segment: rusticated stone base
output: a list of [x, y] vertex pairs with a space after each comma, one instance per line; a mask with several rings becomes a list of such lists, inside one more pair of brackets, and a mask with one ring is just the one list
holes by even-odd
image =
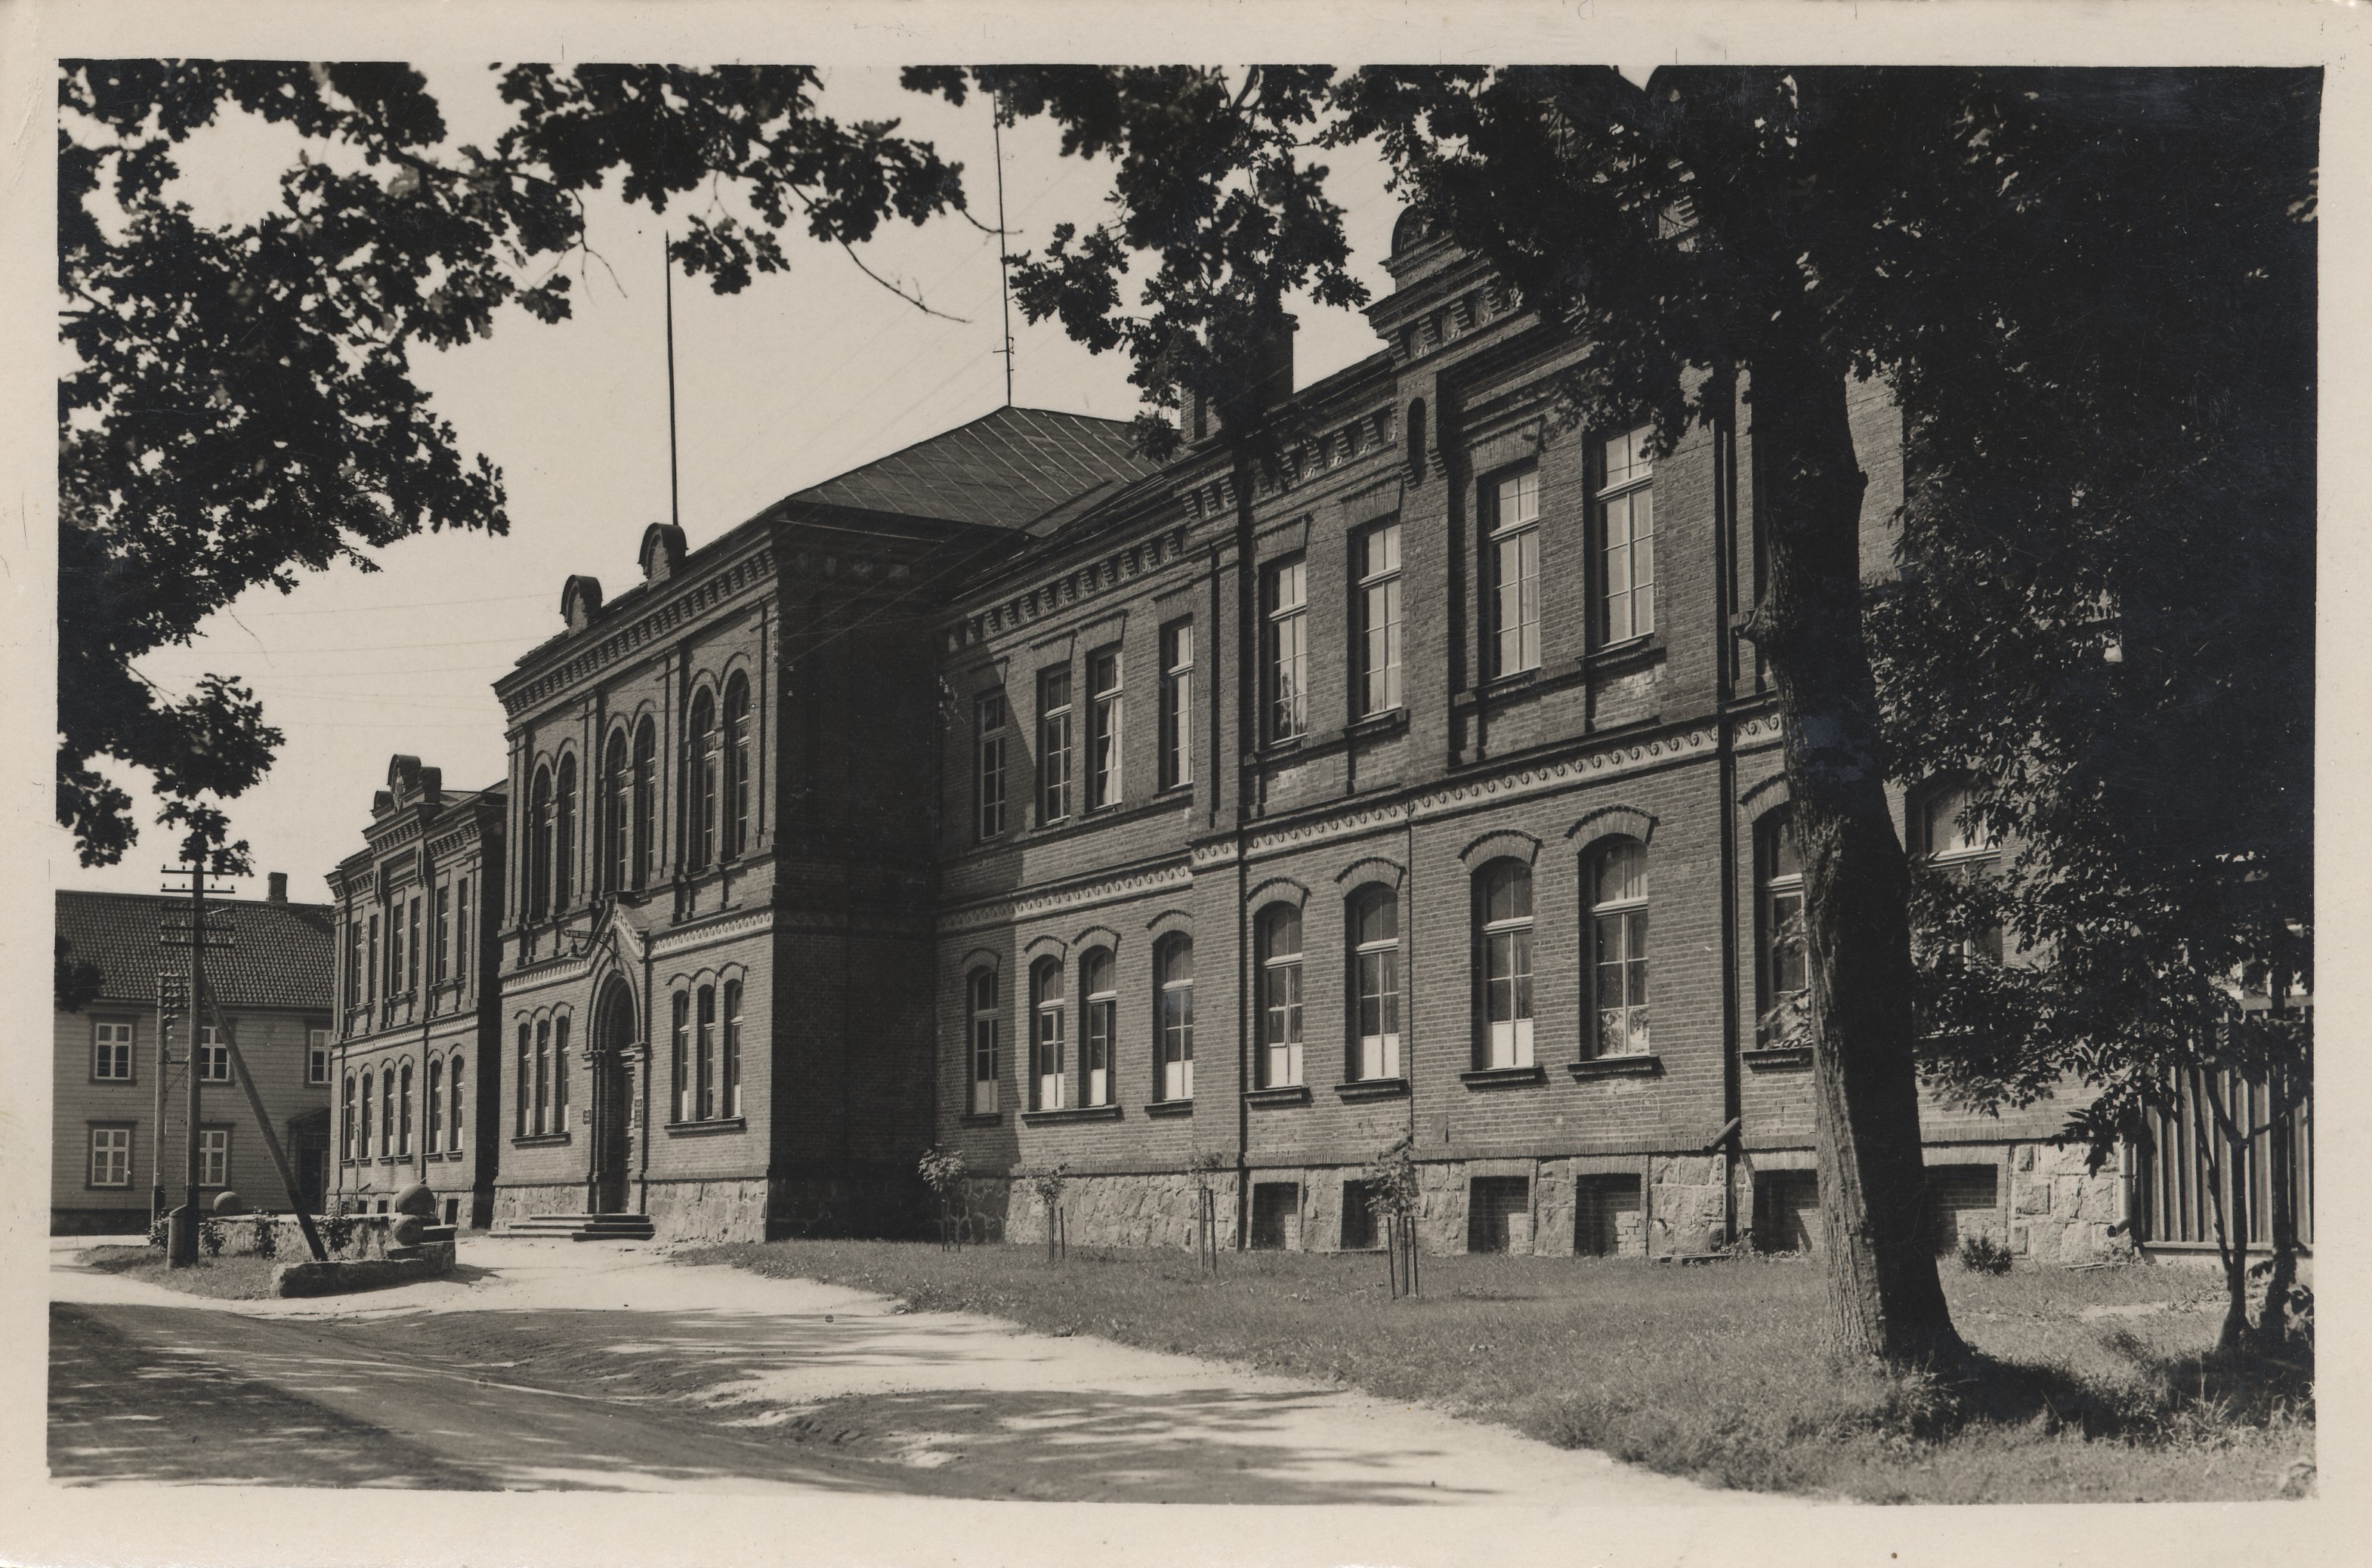
[[2087, 1175], [2083, 1147], [2019, 1144], [2010, 1151], [2008, 1240], [2011, 1253], [2042, 1262], [2073, 1263], [2129, 1255], [2133, 1249], [2129, 1228], [2121, 1222], [2121, 1179], [2112, 1167]]
[[645, 1212], [652, 1223], [657, 1241], [695, 1244], [763, 1241], [767, 1235], [767, 1180], [760, 1179], [651, 1182], [645, 1192]]
[[[1066, 1241], [1080, 1245], [1191, 1249], [1196, 1245], [1202, 1179], [1192, 1172], [1074, 1177], [1067, 1181], [1061, 1202]], [[1049, 1225], [1047, 1208], [1028, 1182], [982, 1178], [971, 1182], [973, 1212], [988, 1223], [978, 1227], [983, 1238], [1043, 1245]], [[1209, 1178], [1220, 1247], [1232, 1250], [1237, 1245], [1238, 1203], [1234, 1172], [1219, 1172]], [[1259, 1179], [1290, 1179], [1292, 1173], [1262, 1173]]]

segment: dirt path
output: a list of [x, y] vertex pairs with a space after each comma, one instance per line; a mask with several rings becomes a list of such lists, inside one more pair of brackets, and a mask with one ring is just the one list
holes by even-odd
[[885, 1298], [818, 1283], [669, 1263], [658, 1249], [480, 1239], [457, 1277], [336, 1301], [212, 1302], [77, 1266], [78, 1253], [58, 1253], [52, 1270], [51, 1469], [60, 1481], [169, 1481], [450, 1488], [841, 1493], [1135, 1502], [1514, 1504], [1550, 1507], [1750, 1501], [1430, 1411], [1086, 1337], [1053, 1339], [971, 1314], [899, 1314]]

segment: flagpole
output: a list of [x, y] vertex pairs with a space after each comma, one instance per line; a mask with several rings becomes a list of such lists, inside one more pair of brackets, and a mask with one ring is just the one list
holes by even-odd
[[670, 524], [680, 528], [678, 462], [677, 399], [672, 311], [672, 263], [668, 250], [668, 237], [663, 230], [663, 265], [665, 269], [665, 301], [670, 499]]
[[1001, 352], [1005, 359], [1006, 407], [1013, 406], [1014, 349], [1010, 320], [1010, 299], [1006, 254], [1006, 213], [1001, 147], [1001, 117], [996, 111], [996, 99], [992, 95], [992, 129], [996, 179], [1000, 287], [1004, 326], [1004, 343]]

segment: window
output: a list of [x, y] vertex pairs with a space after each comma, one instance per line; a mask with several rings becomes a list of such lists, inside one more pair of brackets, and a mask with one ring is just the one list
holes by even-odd
[[1160, 1099], [1170, 1101], [1190, 1100], [1193, 1098], [1193, 957], [1192, 940], [1182, 935], [1167, 937], [1156, 952], [1157, 1024], [1159, 1082], [1157, 1092]]
[[470, 917], [470, 879], [465, 877], [459, 879], [457, 886], [452, 971], [454, 981], [458, 983], [466, 981], [469, 970]]
[[699, 1121], [715, 1119], [716, 1087], [715, 1057], [716, 999], [715, 986], [703, 985], [696, 993], [695, 1076], [694, 1116]]
[[1623, 838], [1610, 841], [1594, 854], [1588, 873], [1591, 899], [1592, 992], [1596, 1012], [1593, 1053], [1600, 1057], [1645, 1054], [1650, 1051], [1647, 995], [1647, 869], [1645, 846], [1635, 840]]
[[566, 1132], [570, 1096], [570, 1074], [569, 1053], [570, 1018], [564, 1015], [555, 1019], [553, 1025], [553, 1082], [552, 1110], [547, 1131], [554, 1134]]
[[704, 689], [695, 695], [692, 706], [688, 735], [690, 783], [687, 831], [687, 857], [690, 870], [701, 870], [715, 863], [718, 819], [720, 782], [715, 730], [714, 697]]
[[1804, 922], [1804, 886], [1787, 807], [1766, 813], [1755, 826], [1757, 914], [1757, 1043], [1772, 1045], [1790, 1034], [1793, 1021], [1790, 1016], [1808, 986]]
[[542, 919], [551, 909], [552, 847], [552, 778], [548, 768], [538, 767], [531, 783], [528, 822], [529, 838], [527, 917], [531, 920]]
[[133, 1058], [134, 1026], [131, 1021], [101, 1020], [94, 1023], [94, 1047], [92, 1076], [100, 1081], [130, 1081], [134, 1078]]
[[1006, 738], [1006, 708], [1002, 693], [989, 693], [977, 699], [975, 710], [975, 838], [983, 842], [1005, 831]]
[[464, 1079], [465, 1057], [456, 1052], [451, 1061], [448, 1081], [449, 1109], [448, 1144], [448, 1152], [459, 1152], [464, 1147]]
[[1487, 1069], [1530, 1067], [1533, 1063], [1531, 980], [1532, 901], [1530, 867], [1517, 862], [1501, 861], [1487, 866], [1479, 880], [1478, 953], [1483, 1016], [1478, 1066]]
[[408, 900], [406, 922], [406, 939], [405, 992], [410, 994], [417, 992], [421, 967], [421, 949], [423, 931], [423, 898], [416, 894]]
[[1303, 1083], [1301, 958], [1301, 911], [1291, 905], [1274, 905], [1262, 914], [1259, 930], [1261, 1021], [1260, 1087], [1295, 1086]]
[[356, 1104], [355, 1080], [351, 1073], [343, 1079], [340, 1123], [340, 1157], [349, 1162], [355, 1157], [355, 1124]]
[[381, 947], [379, 915], [376, 912], [368, 917], [368, 964], [366, 971], [371, 984], [375, 989], [378, 981]]
[[1061, 963], [1051, 958], [1041, 961], [1031, 971], [1033, 1109], [1049, 1110], [1064, 1108], [1066, 1072], [1064, 1033], [1064, 976]]
[[199, 1136], [199, 1159], [200, 1183], [202, 1187], [223, 1188], [228, 1186], [228, 1165], [230, 1129], [227, 1127], [200, 1128]]
[[1473, 1177], [1470, 1183], [1468, 1219], [1468, 1251], [1475, 1253], [1529, 1250], [1530, 1234], [1529, 1183], [1526, 1177]]
[[1600, 482], [1597, 509], [1598, 528], [1603, 562], [1599, 636], [1602, 645], [1649, 634], [1655, 630], [1652, 426], [1641, 426], [1600, 441]]
[[444, 1063], [442, 1058], [431, 1058], [428, 1063], [425, 1087], [424, 1151], [430, 1154], [439, 1153], [443, 1147], [444, 1088]]
[[360, 1081], [358, 1133], [354, 1157], [366, 1162], [372, 1156], [373, 1102], [373, 1075], [366, 1071]]
[[997, 1111], [998, 1051], [997, 979], [994, 970], [983, 970], [973, 972], [969, 986], [971, 1113], [987, 1116]]
[[1123, 797], [1122, 660], [1118, 648], [1090, 654], [1087, 664], [1089, 688], [1087, 807], [1093, 809], [1118, 805]]
[[1274, 744], [1301, 737], [1308, 729], [1307, 675], [1307, 585], [1305, 562], [1297, 558], [1269, 567], [1263, 584], [1266, 740]]
[[637, 891], [645, 887], [652, 872], [656, 847], [656, 729], [654, 722], [646, 716], [637, 729], [634, 745], [631, 787], [634, 821], [630, 884]]
[[1355, 542], [1359, 599], [1358, 713], [1361, 717], [1387, 712], [1401, 706], [1401, 528], [1397, 521], [1369, 529]]
[[1192, 744], [1193, 701], [1194, 638], [1192, 620], [1180, 620], [1161, 629], [1162, 679], [1159, 723], [1158, 787], [1166, 790], [1192, 782]]
[[[1964, 782], [1948, 782], [1931, 785], [1913, 798], [1913, 850], [1924, 873], [1970, 881], [1984, 879], [1997, 860], [1998, 846], [1970, 785]], [[2003, 943], [2001, 928], [1994, 924], [1956, 944], [1964, 958], [1982, 958], [1995, 964], [2002, 962]]]
[[629, 761], [629, 745], [623, 729], [611, 733], [605, 750], [602, 862], [612, 891], [629, 887], [632, 880], [631, 847], [634, 815], [633, 772]]
[[308, 1026], [307, 1031], [308, 1049], [306, 1082], [309, 1085], [326, 1085], [331, 1079], [331, 1029], [322, 1026]]
[[401, 1065], [398, 1074], [399, 1085], [396, 1154], [407, 1157], [411, 1156], [413, 1126], [413, 1068], [408, 1061]]
[[215, 1026], [208, 1025], [201, 1028], [198, 1051], [199, 1076], [201, 1082], [229, 1082], [231, 1077], [228, 1047]]
[[551, 1063], [550, 1042], [551, 1024], [549, 1019], [538, 1019], [535, 1026], [533, 1101], [530, 1124], [534, 1132], [540, 1135], [554, 1131], [551, 1120]]
[[133, 1129], [126, 1126], [95, 1126], [89, 1129], [89, 1167], [88, 1185], [94, 1188], [128, 1188], [131, 1181], [131, 1144]]
[[679, 1122], [690, 1121], [690, 1061], [691, 998], [688, 993], [677, 992], [672, 995], [671, 1119]]
[[349, 912], [346, 931], [347, 938], [345, 1005], [350, 1008], [361, 1005], [365, 1001], [366, 987], [363, 922]]
[[1394, 889], [1372, 887], [1356, 895], [1352, 902], [1350, 922], [1355, 1005], [1348, 1076], [1354, 1080], [1399, 1078], [1401, 1074], [1400, 1056], [1400, 970], [1398, 900]]
[[1491, 627], [1494, 636], [1491, 675], [1506, 676], [1538, 668], [1541, 662], [1540, 591], [1540, 495], [1538, 470], [1529, 469], [1498, 480], [1493, 488], [1485, 554], [1492, 596]]
[[555, 790], [552, 862], [552, 909], [555, 913], [569, 908], [573, 902], [577, 811], [578, 771], [575, 754], [564, 755], [559, 763]]
[[741, 1097], [741, 1025], [742, 986], [740, 981], [730, 981], [723, 986], [722, 1114], [735, 1119], [743, 1115]]
[[1113, 954], [1107, 948], [1087, 953], [1081, 961], [1082, 1020], [1082, 1105], [1099, 1106], [1112, 1103], [1112, 1071], [1116, 1024], [1117, 996]]
[[435, 890], [431, 935], [433, 981], [440, 986], [449, 979], [451, 971], [449, 948], [452, 932], [450, 912], [450, 884], [439, 884]]
[[529, 1112], [532, 1091], [532, 1063], [531, 1024], [523, 1020], [518, 1026], [515, 1127], [515, 1135], [523, 1137], [530, 1134]]
[[725, 747], [727, 816], [724, 852], [728, 857], [747, 854], [752, 842], [754, 748], [747, 678], [737, 673], [727, 684], [725, 702]]
[[404, 991], [403, 976], [404, 965], [404, 903], [399, 899], [392, 901], [388, 912], [388, 961], [385, 990], [390, 998], [401, 996]]
[[1063, 820], [1069, 815], [1072, 735], [1071, 679], [1067, 667], [1042, 671], [1039, 682], [1039, 772], [1040, 821], [1041, 826]]

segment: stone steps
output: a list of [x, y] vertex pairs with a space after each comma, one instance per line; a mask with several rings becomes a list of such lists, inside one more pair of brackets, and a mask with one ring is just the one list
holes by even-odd
[[534, 1214], [499, 1223], [493, 1230], [495, 1237], [564, 1238], [577, 1241], [619, 1240], [651, 1240], [655, 1235], [654, 1224], [645, 1214]]

